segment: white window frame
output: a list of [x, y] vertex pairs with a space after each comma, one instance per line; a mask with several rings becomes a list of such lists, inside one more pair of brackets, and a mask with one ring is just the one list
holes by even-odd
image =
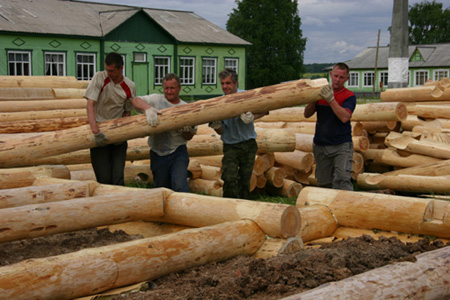
[[[147, 62], [147, 53], [143, 52], [134, 52], [133, 55], [134, 62], [140, 63], [144, 63]], [[142, 55], [142, 57], [138, 57], [141, 55]]]
[[[162, 85], [164, 76], [169, 73], [170, 73], [170, 56], [155, 56], [154, 59], [154, 84], [157, 85]], [[166, 60], [165, 63], [161, 63], [157, 61], [160, 60]]]
[[121, 56], [123, 60], [123, 64], [122, 75], [125, 76], [126, 74], [126, 55], [122, 54], [121, 55]]
[[[76, 53], [76, 70], [77, 74], [76, 75], [78, 80], [91, 80], [96, 72], [96, 54], [94, 53]], [[90, 61], [87, 62], [83, 61], [80, 62], [79, 59], [80, 57], [87, 58], [92, 58], [92, 62]], [[81, 75], [79, 72], [79, 66], [81, 70]]]
[[[13, 76], [31, 76], [31, 51], [21, 51], [11, 50], [7, 52], [8, 62], [8, 75]], [[17, 59], [17, 55], [21, 55], [22, 56], [22, 60], [16, 60]], [[27, 55], [28, 60], [26, 61], [23, 60], [23, 55]], [[14, 59], [10, 61], [10, 55], [14, 55]], [[18, 69], [20, 69], [20, 74], [17, 73]], [[11, 71], [11, 67], [12, 67], [14, 71], [12, 73]]]
[[[363, 87], [373, 87], [373, 86], [375, 79], [375, 75], [373, 71], [366, 71], [368, 72], [363, 72]], [[367, 82], [370, 78], [372, 84], [368, 85]]]
[[[433, 71], [433, 77], [435, 81], [438, 81], [445, 78], [449, 78], [449, 70], [447, 69], [438, 69]], [[440, 73], [445, 73], [445, 75], [441, 75]]]
[[349, 75], [349, 80], [347, 82], [347, 86], [350, 87], [359, 87], [359, 72], [350, 72]]
[[[180, 62], [179, 66], [180, 70], [180, 83], [186, 85], [194, 85], [195, 83], [195, 57], [180, 57]], [[189, 62], [191, 63], [186, 63]]]
[[[426, 83], [429, 78], [429, 70], [418, 70], [414, 71], [414, 86], [421, 86], [425, 83]], [[418, 76], [421, 76], [422, 78], [422, 75], [425, 75], [423, 81], [424, 82], [418, 82]]]
[[209, 85], [210, 85], [216, 84], [216, 80], [217, 74], [216, 76], [217, 66], [217, 58], [205, 57], [202, 60], [202, 84]]
[[379, 74], [379, 83], [383, 82], [383, 87], [388, 87], [388, 71], [380, 71]]
[[224, 61], [224, 68], [227, 69], [231, 69], [235, 71], [237, 75], [239, 72], [238, 73], [239, 65], [239, 59], [237, 58], [225, 58]]
[[[66, 53], [64, 52], [44, 52], [44, 74], [48, 76], [66, 76]], [[62, 61], [56, 60], [58, 61], [54, 61], [54, 57], [62, 58]], [[50, 70], [49, 74], [46, 73]], [[53, 69], [56, 67], [56, 70]]]

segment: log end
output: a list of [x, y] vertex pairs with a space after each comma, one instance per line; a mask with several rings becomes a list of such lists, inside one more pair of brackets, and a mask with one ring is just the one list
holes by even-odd
[[281, 222], [281, 231], [284, 238], [287, 238], [296, 236], [300, 230], [301, 224], [301, 219], [299, 211], [295, 206], [288, 206], [284, 211], [282, 215]]

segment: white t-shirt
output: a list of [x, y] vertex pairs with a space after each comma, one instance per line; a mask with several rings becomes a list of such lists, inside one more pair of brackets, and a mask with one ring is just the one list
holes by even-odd
[[[163, 156], [168, 155], [174, 152], [178, 147], [182, 145], [186, 145], [187, 141], [183, 136], [178, 130], [174, 130], [161, 133], [150, 135], [148, 139], [148, 143], [152, 151], [156, 152], [158, 155]], [[177, 105], [170, 102], [165, 99], [164, 95], [160, 94], [152, 94], [145, 96], [139, 96], [141, 99], [153, 107], [159, 110], [175, 106], [187, 104], [186, 102], [180, 99], [180, 101]]]

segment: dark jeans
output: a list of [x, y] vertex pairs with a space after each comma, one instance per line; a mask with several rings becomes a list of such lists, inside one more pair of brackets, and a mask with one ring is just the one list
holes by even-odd
[[90, 150], [91, 162], [98, 182], [103, 184], [124, 185], [124, 169], [126, 160], [127, 148], [127, 143], [126, 141], [119, 144], [110, 144], [106, 146], [102, 147], [91, 148]]
[[234, 198], [248, 199], [250, 194], [250, 182], [254, 165], [256, 153], [258, 148], [255, 139], [250, 140], [235, 144], [223, 144], [222, 175], [222, 180], [224, 181], [223, 192], [223, 197]]
[[165, 187], [177, 192], [189, 192], [189, 188], [187, 182], [187, 176], [188, 172], [187, 170], [189, 163], [189, 158], [186, 145], [181, 145], [172, 153], [165, 156], [161, 156], [150, 150], [151, 169], [153, 176], [153, 182], [155, 187]]

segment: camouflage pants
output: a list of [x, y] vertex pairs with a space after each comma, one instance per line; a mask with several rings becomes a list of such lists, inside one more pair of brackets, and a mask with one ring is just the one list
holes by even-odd
[[222, 161], [222, 180], [224, 181], [223, 192], [223, 197], [234, 198], [248, 199], [250, 192], [250, 184], [257, 148], [257, 144], [254, 138], [250, 140], [235, 144], [223, 144], [223, 151], [224, 155]]

